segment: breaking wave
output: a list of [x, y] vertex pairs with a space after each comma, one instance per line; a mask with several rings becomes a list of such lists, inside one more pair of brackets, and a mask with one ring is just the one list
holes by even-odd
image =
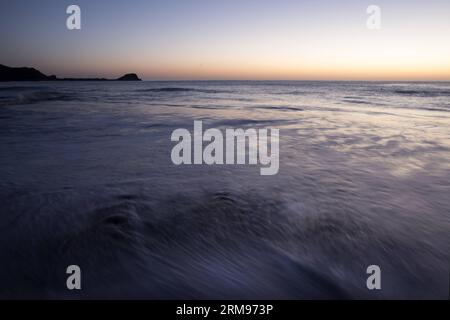
[[29, 104], [48, 101], [67, 101], [71, 99], [71, 97], [65, 93], [55, 91], [51, 91], [39, 90], [40, 91], [19, 90], [19, 92], [13, 92], [4, 96], [0, 98], [0, 106], [7, 106], [14, 105]]

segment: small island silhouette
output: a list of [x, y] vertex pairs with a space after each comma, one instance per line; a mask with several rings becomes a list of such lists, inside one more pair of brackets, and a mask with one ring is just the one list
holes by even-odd
[[34, 68], [26, 67], [10, 67], [0, 64], [0, 81], [142, 81], [135, 73], [129, 73], [122, 76], [116, 79], [96, 78], [59, 78], [54, 75], [47, 76], [38, 70]]

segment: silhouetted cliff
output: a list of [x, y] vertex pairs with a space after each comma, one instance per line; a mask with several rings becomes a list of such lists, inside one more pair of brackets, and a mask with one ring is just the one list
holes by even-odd
[[8, 67], [0, 64], [0, 81], [48, 81], [57, 80], [56, 76], [47, 76], [37, 70], [33, 68], [23, 67], [16, 68]]
[[135, 73], [129, 73], [115, 80], [120, 81], [141, 81]]
[[134, 73], [128, 73], [123, 76], [113, 80], [102, 78], [58, 78], [54, 75], [48, 76], [33, 68], [25, 67], [11, 67], [5, 66], [0, 64], [0, 81], [141, 81], [138, 76]]

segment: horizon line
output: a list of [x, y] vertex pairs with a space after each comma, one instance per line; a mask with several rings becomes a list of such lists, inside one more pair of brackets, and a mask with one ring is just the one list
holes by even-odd
[[447, 80], [403, 80], [399, 79], [389, 80], [359, 80], [353, 79], [349, 80], [339, 79], [171, 79], [167, 80], [155, 79], [142, 79], [142, 82], [225, 82], [227, 81], [232, 82], [236, 82], [240, 81], [245, 82], [266, 82], [270, 81], [275, 82], [445, 82], [450, 82], [450, 78]]
[[[442, 82], [440, 83], [450, 82], [450, 77], [444, 80], [440, 79], [431, 80], [429, 79], [415, 79], [411, 80], [397, 79], [250, 79], [207, 79], [141, 79], [141, 81], [152, 82], [221, 82], [232, 81], [236, 82], [240, 81], [257, 82], [266, 82], [270, 81], [275, 82], [412, 82]], [[30, 68], [42, 73], [42, 68], [25, 65], [27, 66], [12, 66], [0, 63], [0, 65], [11, 68]], [[60, 79], [81, 79], [78, 81], [82, 81], [85, 79], [91, 79], [92, 76], [83, 76], [79, 75], [75, 77], [73, 76], [64, 76]], [[98, 75], [93, 78], [100, 79], [106, 76], [103, 75]], [[138, 77], [140, 76], [135, 70], [134, 72]], [[49, 76], [46, 71], [43, 75]], [[55, 75], [52, 72], [50, 75], [51, 76]]]

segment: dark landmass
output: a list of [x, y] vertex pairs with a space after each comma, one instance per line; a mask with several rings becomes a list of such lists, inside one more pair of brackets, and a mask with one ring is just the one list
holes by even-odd
[[115, 80], [119, 81], [139, 81], [142, 79], [139, 79], [137, 75], [134, 73], [130, 73], [123, 75], [124, 76], [118, 78], [118, 79]]
[[34, 68], [22, 67], [17, 68], [9, 67], [0, 64], [0, 81], [52, 81], [57, 80], [56, 76], [52, 75], [53, 76], [47, 76], [42, 73]]
[[58, 78], [54, 75], [48, 76], [33, 68], [25, 67], [11, 67], [5, 66], [0, 64], [0, 81], [142, 81], [135, 73], [129, 73], [116, 79], [96, 78]]

